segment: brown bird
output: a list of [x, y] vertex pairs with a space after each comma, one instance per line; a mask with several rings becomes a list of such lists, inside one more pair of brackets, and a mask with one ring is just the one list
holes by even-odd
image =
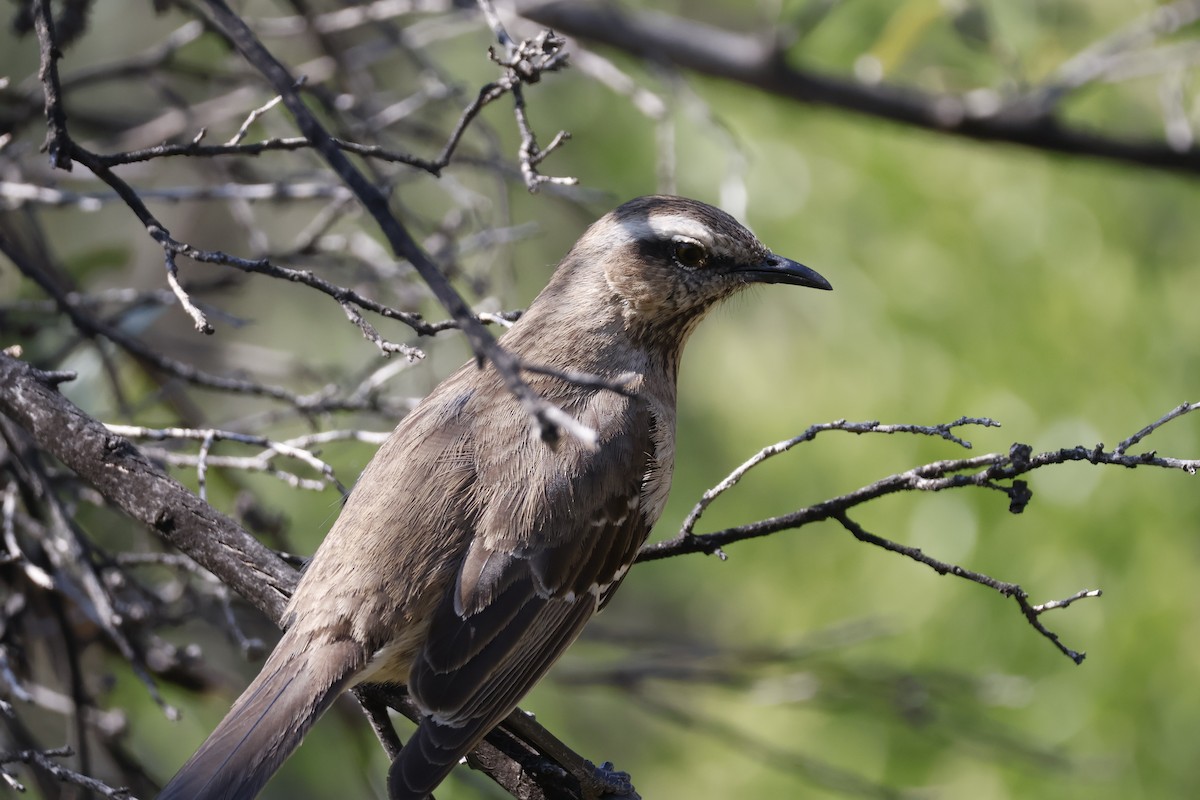
[[254, 797], [339, 694], [359, 683], [405, 684], [422, 718], [388, 773], [392, 800], [424, 799], [540, 679], [619, 586], [666, 501], [673, 469], [677, 371], [685, 340], [708, 308], [749, 284], [776, 282], [830, 290], [827, 280], [803, 265], [773, 254], [731, 216], [709, 205], [679, 197], [651, 196], [629, 201], [591, 225], [559, 265], [549, 283], [499, 343], [526, 364], [597, 375], [625, 386], [621, 392], [535, 372], [528, 378], [533, 389], [597, 433], [594, 444], [567, 436], [553, 449], [537, 437], [533, 421], [504, 386], [494, 368], [467, 364], [439, 385], [400, 424], [364, 470], [333, 528], [305, 570], [284, 617], [286, 631], [260, 672], [209, 738], [162, 791], [162, 800], [245, 800]]

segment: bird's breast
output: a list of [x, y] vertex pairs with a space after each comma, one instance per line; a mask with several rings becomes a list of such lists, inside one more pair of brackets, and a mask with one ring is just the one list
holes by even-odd
[[649, 527], [655, 524], [664, 510], [669, 494], [673, 471], [675, 448], [674, 433], [675, 423], [673, 410], [652, 403], [651, 408], [652, 425], [651, 438], [653, 448], [643, 482], [641, 496], [641, 509]]

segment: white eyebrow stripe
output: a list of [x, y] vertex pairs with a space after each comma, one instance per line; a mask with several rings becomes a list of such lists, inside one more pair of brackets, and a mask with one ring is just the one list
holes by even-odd
[[715, 234], [708, 226], [690, 216], [673, 214], [655, 214], [648, 217], [622, 221], [622, 224], [633, 237], [640, 240], [655, 239], [664, 239], [681, 237], [693, 240], [707, 248], [717, 257], [735, 256], [742, 250], [735, 242], [730, 242], [726, 237]]
[[653, 215], [644, 220], [642, 227], [657, 237], [664, 238], [679, 236], [691, 238], [705, 245], [711, 244], [713, 239], [713, 233], [710, 228], [691, 217], [667, 214], [668, 215]]

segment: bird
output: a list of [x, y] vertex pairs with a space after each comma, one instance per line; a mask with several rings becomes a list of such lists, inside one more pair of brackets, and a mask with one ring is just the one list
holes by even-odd
[[[831, 283], [811, 268], [773, 253], [732, 216], [701, 201], [660, 194], [629, 200], [590, 225], [558, 265], [548, 283], [497, 343], [534, 371], [526, 372], [529, 388], [595, 432], [595, 437], [563, 436], [551, 447], [492, 365], [469, 362], [438, 385], [402, 420], [363, 470], [330, 531], [306, 567], [283, 617], [284, 633], [262, 668], [219, 725], [161, 792], [160, 800], [247, 800], [254, 798], [339, 694], [359, 684], [403, 684], [419, 711], [418, 726], [388, 769], [390, 800], [424, 800], [487, 733], [507, 716], [618, 589], [667, 501], [675, 454], [677, 374], [685, 342], [708, 309], [751, 284], [785, 284], [828, 290]], [[581, 382], [580, 372], [602, 379]]]

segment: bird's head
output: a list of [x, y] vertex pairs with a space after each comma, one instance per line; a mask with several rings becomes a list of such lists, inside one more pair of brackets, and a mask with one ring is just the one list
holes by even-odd
[[811, 268], [772, 253], [748, 229], [724, 211], [698, 201], [672, 196], [647, 196], [628, 201], [597, 221], [584, 234], [564, 261], [561, 278], [570, 281], [602, 278], [602, 290], [617, 303], [630, 333], [681, 343], [704, 313], [716, 303], [750, 284], [779, 283], [829, 290], [830, 283]]

